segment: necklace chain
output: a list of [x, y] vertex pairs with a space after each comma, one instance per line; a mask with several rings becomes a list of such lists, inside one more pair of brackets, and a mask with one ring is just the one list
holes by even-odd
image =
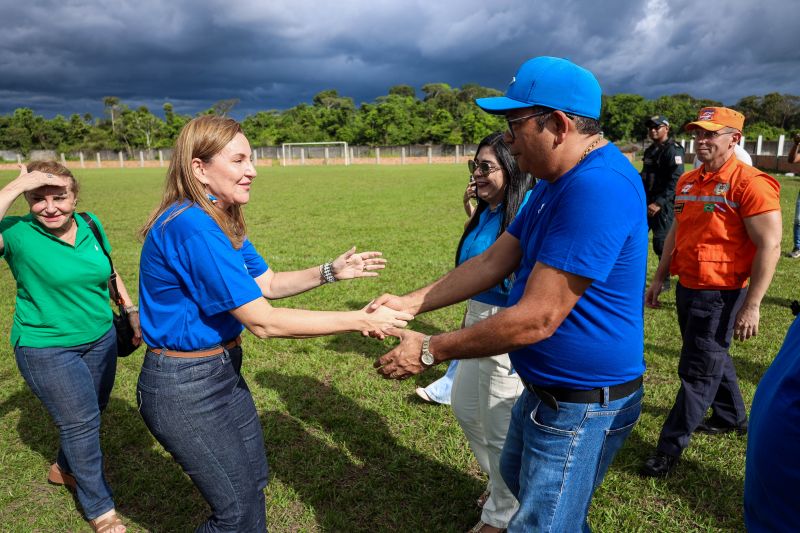
[[598, 137], [597, 139], [588, 146], [579, 160], [578, 163], [580, 163], [594, 148], [602, 139], [602, 137]]

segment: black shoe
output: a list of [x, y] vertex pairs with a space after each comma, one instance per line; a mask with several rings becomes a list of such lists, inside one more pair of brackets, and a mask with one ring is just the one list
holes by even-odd
[[713, 435], [717, 435], [735, 432], [739, 435], [746, 435], [748, 428], [747, 421], [739, 425], [729, 425], [722, 423], [712, 416], [702, 422], [696, 429], [697, 432]]
[[679, 457], [666, 454], [662, 452], [656, 452], [654, 456], [649, 457], [642, 466], [640, 470], [641, 475], [649, 477], [666, 477], [675, 466], [679, 459]]

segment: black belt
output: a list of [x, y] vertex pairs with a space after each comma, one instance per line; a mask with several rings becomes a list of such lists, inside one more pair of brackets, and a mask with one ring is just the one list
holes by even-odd
[[[575, 403], [602, 403], [606, 401], [604, 393], [604, 388], [600, 388], [585, 390], [580, 390], [555, 387], [540, 387], [523, 380], [525, 387], [531, 392], [537, 395], [543, 402], [554, 410], [558, 411], [558, 402]], [[642, 377], [640, 376], [628, 382], [608, 387], [608, 401], [614, 401], [625, 397], [631, 394], [640, 388], [642, 384]]]

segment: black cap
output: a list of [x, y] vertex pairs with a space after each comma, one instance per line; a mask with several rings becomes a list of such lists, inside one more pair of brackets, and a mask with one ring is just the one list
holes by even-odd
[[646, 120], [645, 125], [649, 126], [653, 125], [658, 126], [664, 125], [669, 127], [670, 124], [666, 117], [659, 115], [655, 115], [657, 116], [653, 116]]

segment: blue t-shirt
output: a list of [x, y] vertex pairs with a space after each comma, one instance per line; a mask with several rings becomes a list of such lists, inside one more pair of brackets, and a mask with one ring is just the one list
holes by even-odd
[[[503, 214], [503, 204], [501, 203], [493, 211], [487, 208], [481, 213], [477, 224], [463, 240], [458, 260], [459, 265], [471, 258], [481, 254], [497, 240]], [[506, 279], [503, 283], [473, 297], [472, 299], [490, 305], [506, 307], [510, 285]], [[528, 201], [531, 191], [527, 191], [519, 208], [518, 214]]]
[[648, 243], [645, 196], [641, 178], [635, 169], [612, 143], [590, 153], [584, 160], [553, 183], [542, 180], [537, 183], [526, 206], [508, 228], [508, 232], [520, 240], [522, 257], [508, 301], [509, 306], [516, 304], [523, 295], [529, 275], [537, 262], [593, 280], [568, 316], [551, 337], [511, 353], [512, 362], [522, 378], [536, 385], [577, 389], [590, 389], [624, 383], [642, 375], [644, 371], [643, 307]]
[[242, 332], [243, 326], [228, 311], [261, 297], [261, 291], [254, 279], [267, 271], [268, 266], [247, 238], [239, 250], [234, 249], [229, 239], [209, 215], [196, 205], [192, 205], [168, 222], [164, 223], [169, 215], [186, 204], [172, 206], [159, 218], [148, 233], [142, 249], [140, 265], [140, 291], [141, 323], [144, 341], [148, 346], [184, 351], [205, 349], [235, 338]]
[[800, 316], [794, 320], [789, 329], [781, 349], [759, 383], [752, 404], [750, 416], [746, 457], [744, 497], [744, 514], [746, 528], [750, 533], [796, 531], [800, 522], [800, 455], [796, 452], [800, 446]]

